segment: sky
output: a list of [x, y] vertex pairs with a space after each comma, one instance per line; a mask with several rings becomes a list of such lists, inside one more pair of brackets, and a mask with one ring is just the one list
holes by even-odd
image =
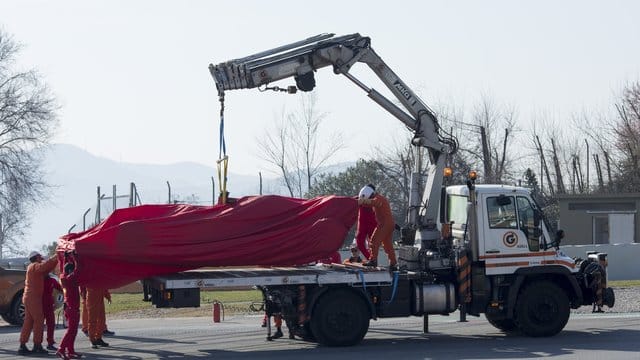
[[[191, 161], [214, 166], [219, 152], [219, 104], [208, 66], [328, 32], [340, 35], [358, 33], [371, 37], [373, 50], [428, 104], [449, 103], [469, 107], [483, 94], [516, 107], [519, 127], [526, 128], [538, 112], [551, 112], [561, 120], [585, 109], [606, 109], [627, 82], [640, 80], [640, 24], [635, 17], [640, 13], [640, 1], [337, 1], [313, 2], [291, 1], [58, 1], [4, 0], [0, 2], [0, 27], [23, 45], [17, 64], [24, 69], [37, 69], [60, 103], [60, 125], [54, 142], [76, 145], [96, 155], [123, 162], [162, 164]], [[410, 137], [402, 124], [365, 96], [354, 84], [325, 67], [316, 73], [318, 110], [327, 113], [320, 137], [341, 133], [347, 147], [333, 158], [334, 162], [357, 160], [370, 154], [374, 146]], [[296, 108], [299, 100], [290, 94], [258, 93], [257, 89], [229, 91], [226, 97], [225, 130], [230, 172], [247, 175], [270, 170], [258, 151], [257, 141], [274, 126], [283, 110]], [[382, 91], [383, 86], [363, 67], [352, 70], [370, 86]], [[284, 86], [294, 83], [290, 80], [274, 84]]]

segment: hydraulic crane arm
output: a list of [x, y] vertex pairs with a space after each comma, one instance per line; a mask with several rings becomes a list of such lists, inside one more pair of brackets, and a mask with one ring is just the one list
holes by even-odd
[[[420, 206], [419, 191], [417, 190], [418, 176], [413, 179], [410, 199], [409, 224], [417, 229], [434, 229], [436, 225], [442, 177], [446, 155], [455, 152], [457, 148], [457, 142], [454, 138], [441, 136], [437, 118], [433, 112], [386, 64], [370, 46], [370, 38], [356, 34], [335, 37], [331, 34], [322, 34], [287, 45], [216, 65], [210, 64], [209, 69], [215, 81], [219, 96], [223, 99], [225, 90], [229, 90], [261, 87], [276, 81], [292, 77], [296, 80], [297, 88], [303, 91], [311, 91], [315, 86], [314, 71], [324, 67], [332, 66], [334, 73], [344, 75], [367, 93], [369, 97], [401, 121], [414, 132], [413, 144], [428, 149], [431, 164], [428, 171], [428, 178], [423, 197], [424, 212], [422, 218], [417, 217]], [[405, 111], [373, 88], [369, 88], [349, 72], [352, 66], [359, 62], [367, 64], [405, 108]]]

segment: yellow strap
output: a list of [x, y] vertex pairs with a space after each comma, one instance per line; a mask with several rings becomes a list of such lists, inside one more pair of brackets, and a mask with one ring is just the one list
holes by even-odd
[[222, 200], [218, 202], [224, 204], [227, 202], [227, 178], [228, 160], [228, 156], [226, 155], [217, 161], [218, 182], [220, 191], [220, 197], [222, 197]]

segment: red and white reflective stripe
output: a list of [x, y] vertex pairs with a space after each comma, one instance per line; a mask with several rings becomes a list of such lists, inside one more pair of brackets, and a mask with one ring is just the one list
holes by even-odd
[[548, 251], [546, 252], [532, 252], [524, 253], [502, 254], [495, 254], [481, 255], [479, 258], [483, 260], [486, 259], [491, 259], [512, 258], [531, 257], [552, 256], [556, 255], [556, 251]]
[[506, 254], [492, 254], [480, 256], [480, 260], [486, 260], [485, 264], [486, 268], [522, 267], [540, 265], [559, 265], [571, 268], [575, 268], [575, 263], [564, 260], [550, 258], [552, 259], [539, 260], [539, 263], [535, 263], [538, 258], [547, 256], [552, 257], [558, 256], [556, 251], [548, 251], [546, 252], [538, 252]]

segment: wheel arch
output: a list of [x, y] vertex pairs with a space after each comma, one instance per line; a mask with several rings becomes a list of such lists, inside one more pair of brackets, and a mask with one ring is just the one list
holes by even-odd
[[561, 266], [551, 265], [553, 266], [538, 266], [518, 269], [515, 274], [516, 276], [513, 285], [509, 288], [508, 297], [508, 305], [507, 318], [513, 318], [514, 314], [515, 304], [519, 293], [522, 287], [534, 281], [542, 280], [551, 281], [555, 283], [565, 291], [570, 301], [572, 309], [581, 306], [583, 297], [580, 287], [575, 277], [569, 270]]

